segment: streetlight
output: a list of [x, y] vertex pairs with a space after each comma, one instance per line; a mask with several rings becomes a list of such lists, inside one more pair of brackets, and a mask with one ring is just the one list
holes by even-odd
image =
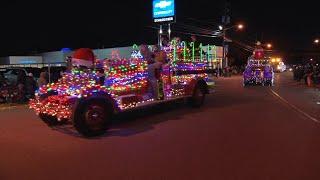
[[238, 24], [237, 27], [240, 31], [241, 30], [244, 28], [244, 25], [242, 24]]
[[243, 28], [246, 27], [242, 24], [238, 24], [231, 26], [227, 28], [225, 28], [221, 25], [219, 25], [219, 30], [222, 31], [226, 31], [231, 29], [236, 28], [239, 30], [245, 29]]
[[320, 42], [320, 40], [319, 39], [315, 39], [314, 42], [314, 43], [319, 44]]
[[271, 49], [272, 48], [272, 44], [268, 43], [267, 46], [268, 49]]

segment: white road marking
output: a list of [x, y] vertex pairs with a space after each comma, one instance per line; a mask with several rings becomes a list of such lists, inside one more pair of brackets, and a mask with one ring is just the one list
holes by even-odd
[[319, 120], [316, 118], [312, 116], [300, 109], [294, 105], [290, 103], [282, 97], [277, 93], [271, 89], [270, 89], [272, 94], [279, 98], [281, 101], [288, 105], [296, 111], [300, 113], [309, 119], [317, 123], [320, 123], [320, 120]]

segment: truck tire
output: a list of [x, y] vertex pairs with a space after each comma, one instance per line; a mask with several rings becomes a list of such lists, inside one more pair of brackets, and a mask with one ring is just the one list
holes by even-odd
[[95, 98], [96, 99], [92, 99], [86, 100], [78, 104], [73, 113], [73, 123], [76, 130], [81, 134], [86, 137], [92, 137], [101, 135], [105, 133], [111, 121], [112, 113], [113, 115], [112, 106], [103, 99]]
[[40, 119], [49, 126], [51, 127], [52, 126], [56, 126], [60, 124], [62, 124], [62, 122], [59, 122], [56, 117], [52, 116], [51, 116], [47, 114], [40, 113], [39, 116]]
[[193, 93], [193, 94], [189, 101], [191, 106], [197, 108], [197, 107], [201, 107], [203, 105], [205, 97], [206, 94], [204, 85], [200, 83], [198, 83], [195, 87]]

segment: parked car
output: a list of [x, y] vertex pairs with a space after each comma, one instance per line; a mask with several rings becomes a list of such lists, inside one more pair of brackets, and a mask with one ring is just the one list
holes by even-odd
[[25, 74], [27, 77], [28, 73], [25, 68], [19, 68], [11, 67], [9, 68], [1, 69], [0, 71], [1, 71], [5, 79], [7, 80], [8, 84], [13, 85], [15, 85], [17, 83], [18, 77], [19, 72], [21, 72]]

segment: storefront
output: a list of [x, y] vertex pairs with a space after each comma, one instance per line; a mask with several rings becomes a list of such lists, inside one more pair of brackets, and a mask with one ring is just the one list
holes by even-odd
[[41, 56], [10, 56], [8, 57], [0, 58], [0, 68], [13, 67], [41, 67], [43, 63], [43, 57]]
[[[74, 51], [65, 48], [60, 51], [48, 52], [39, 54], [36, 56], [12, 56], [0, 58], [0, 68], [13, 67], [33, 67], [38, 68], [49, 67], [61, 67], [66, 66], [66, 58], [72, 55]], [[103, 49], [97, 49], [93, 50], [94, 54], [95, 54], [96, 58], [101, 60], [106, 58], [111, 59], [129, 59], [133, 50], [133, 45], [128, 47], [111, 48]], [[210, 65], [214, 68], [222, 67], [222, 46], [214, 46], [208, 45], [203, 47], [203, 51], [206, 56], [205, 58], [210, 62]]]
[[43, 57], [43, 67], [49, 67], [47, 66], [56, 67], [66, 66], [66, 59], [67, 57], [72, 55], [73, 51], [66, 51], [60, 50], [62, 51], [47, 52], [39, 54], [40, 55]]

